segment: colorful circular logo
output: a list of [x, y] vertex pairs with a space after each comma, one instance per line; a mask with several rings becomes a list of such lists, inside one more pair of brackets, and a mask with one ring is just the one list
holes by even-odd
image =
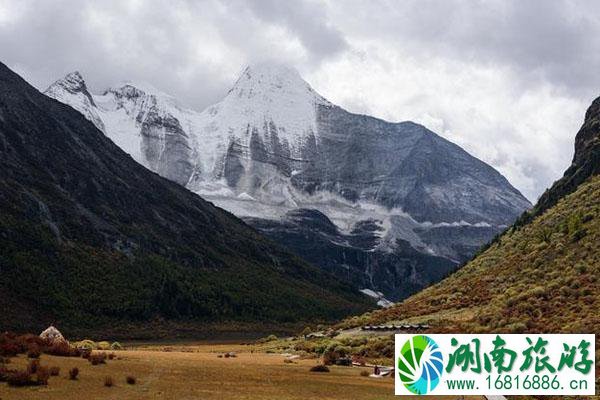
[[421, 335], [416, 335], [407, 341], [401, 348], [397, 362], [399, 378], [407, 389], [412, 393], [420, 395], [429, 393], [439, 384], [441, 376], [443, 372], [443, 355], [436, 342], [427, 336]]

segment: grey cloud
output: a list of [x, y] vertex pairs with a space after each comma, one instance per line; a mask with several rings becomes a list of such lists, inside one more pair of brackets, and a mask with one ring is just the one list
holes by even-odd
[[[25, 74], [27, 79], [41, 89], [72, 70], [80, 70], [94, 90], [101, 90], [121, 80], [144, 80], [174, 95], [195, 108], [201, 109], [216, 101], [223, 95], [244, 63], [273, 59], [295, 63], [309, 63], [313, 69], [324, 59], [342, 50], [346, 44], [341, 34], [329, 25], [322, 9], [311, 2], [249, 2], [234, 1], [220, 2], [216, 0], [158, 2], [67, 0], [49, 2], [24, 0], [15, 8], [23, 10], [20, 16], [8, 22], [0, 22], [0, 45], [3, 62]], [[307, 60], [278, 53], [269, 34], [272, 27], [283, 28], [291, 40], [299, 40], [308, 56]], [[197, 55], [198, 48], [215, 46], [220, 45], [210, 54]], [[223, 54], [236, 56], [227, 62], [219, 59]]]
[[499, 65], [514, 69], [522, 78], [520, 83], [526, 86], [550, 82], [565, 90], [589, 97], [597, 93], [600, 86], [600, 26], [600, 1], [582, 0], [578, 1], [560, 0], [553, 1], [537, 0], [476, 1], [454, 0], [409, 0], [394, 2], [382, 0], [366, 2], [361, 1], [339, 2], [330, 1], [330, 5], [336, 20], [343, 29], [354, 33], [356, 37], [369, 37], [375, 40], [387, 40], [416, 58], [439, 57], [450, 57], [474, 63]]
[[[367, 88], [376, 80], [390, 82], [400, 78], [394, 74], [390, 54], [410, 58], [412, 80], [429, 79], [424, 70], [428, 67], [442, 65], [437, 72], [450, 82], [456, 77], [442, 67], [458, 60], [471, 70], [481, 67], [503, 72], [510, 71], [504, 81], [509, 101], [500, 102], [505, 112], [497, 115], [512, 115], [510, 107], [528, 92], [539, 91], [534, 103], [541, 108], [553, 109], [540, 93], [556, 94], [574, 103], [588, 104], [600, 91], [600, 2], [589, 0], [489, 0], [485, 1], [459, 0], [294, 0], [174, 0], [170, 1], [80, 0], [0, 0], [0, 59], [41, 89], [72, 70], [80, 70], [93, 90], [98, 92], [122, 80], [144, 80], [173, 95], [194, 108], [201, 109], [219, 100], [225, 93], [245, 63], [273, 60], [290, 63], [308, 74], [317, 75], [331, 63], [359, 54], [363, 62], [380, 65], [379, 76], [371, 76]], [[572, 147], [565, 147], [554, 171], [548, 169], [543, 155], [520, 158], [519, 173], [535, 179], [535, 188], [527, 193], [531, 199], [554, 179], [572, 153]], [[485, 160], [499, 167], [510, 164], [511, 148], [527, 148], [529, 141], [518, 136], [520, 121], [514, 120], [500, 126], [489, 123], [486, 139], [490, 143], [501, 137], [508, 144], [496, 160]], [[355, 83], [348, 78], [340, 92], [345, 92], [343, 105], [354, 111], [383, 112], [373, 108], [374, 97], [386, 94], [371, 92], [369, 99], [358, 91], [352, 93]], [[456, 132], [458, 125], [464, 133], [473, 124], [467, 114], [457, 115], [455, 104], [450, 104], [444, 113], [431, 111], [432, 116], [449, 122], [448, 131]], [[431, 91], [412, 100], [424, 104], [419, 110], [434, 111], [442, 95]], [[548, 115], [548, 133], [537, 125], [536, 134], [558, 137], [555, 126], [560, 118]], [[572, 143], [573, 131], [564, 132], [561, 143]], [[378, 52], [369, 51], [370, 41], [385, 50]], [[364, 74], [359, 63], [350, 67], [357, 74]], [[477, 132], [470, 134], [463, 142], [478, 140]], [[391, 107], [404, 107], [410, 99], [403, 99]], [[468, 98], [477, 107], [478, 98]], [[516, 134], [506, 134], [514, 125]], [[481, 112], [496, 113], [492, 108]]]
[[306, 1], [299, 2], [272, 0], [251, 0], [247, 3], [258, 18], [266, 23], [282, 24], [291, 32], [299, 37], [304, 46], [319, 60], [330, 57], [346, 49], [348, 45], [341, 32], [331, 25], [324, 14], [324, 8], [321, 3]]

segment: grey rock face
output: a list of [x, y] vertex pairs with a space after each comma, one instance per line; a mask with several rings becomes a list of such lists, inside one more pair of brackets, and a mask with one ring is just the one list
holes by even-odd
[[307, 168], [293, 177], [292, 181], [296, 186], [305, 190], [324, 190], [337, 193], [351, 201], [370, 200], [390, 208], [400, 207], [418, 221], [442, 222], [465, 221], [471, 223], [509, 224], [531, 204], [501, 175], [491, 167], [420, 125], [409, 122], [394, 124], [366, 116], [349, 113], [338, 107], [321, 106], [318, 110], [319, 141], [305, 144], [304, 152]]
[[249, 218], [245, 220], [275, 241], [281, 243], [313, 264], [318, 265], [342, 279], [350, 282], [355, 286], [365, 288], [376, 287], [394, 301], [398, 301], [427, 286], [438, 281], [456, 268], [456, 264], [446, 258], [417, 252], [407, 241], [398, 240], [394, 252], [372, 251], [379, 241], [378, 234], [380, 228], [376, 221], [362, 221], [356, 225], [352, 232], [345, 234], [339, 231], [335, 224], [318, 210], [298, 209], [289, 212], [279, 221]]
[[148, 163], [148, 167], [162, 176], [185, 186], [192, 172], [193, 167], [190, 161], [191, 155], [191, 149], [188, 143], [187, 135], [183, 130], [178, 120], [170, 115], [161, 116], [157, 108], [153, 106], [145, 116], [141, 125], [142, 146], [141, 150]]

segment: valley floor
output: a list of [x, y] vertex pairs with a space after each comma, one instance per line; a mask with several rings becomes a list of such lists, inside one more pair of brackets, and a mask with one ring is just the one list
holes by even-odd
[[[197, 345], [150, 345], [137, 347], [133, 350], [118, 351], [116, 359], [107, 361], [105, 365], [92, 366], [86, 359], [49, 356], [43, 353], [40, 364], [47, 366], [59, 366], [61, 370], [59, 377], [51, 377], [47, 387], [12, 388], [0, 382], [0, 400], [52, 399], [73, 400], [118, 399], [122, 400], [139, 399], [276, 399], [280, 400], [293, 399], [303, 400], [320, 399], [393, 399], [394, 379], [388, 378], [379, 379], [360, 376], [361, 370], [372, 371], [368, 368], [332, 366], [329, 373], [309, 373], [309, 368], [316, 364], [317, 360], [299, 360], [293, 364], [284, 363], [282, 355], [254, 351], [254, 347], [232, 344], [201, 344]], [[79, 367], [80, 377], [76, 382], [67, 378], [69, 369]], [[25, 367], [27, 359], [22, 355], [12, 360], [14, 366]], [[237, 358], [218, 358], [219, 354], [235, 350]], [[104, 387], [105, 376], [113, 377], [114, 387]], [[125, 380], [129, 374], [137, 379], [136, 385], [128, 385]]]

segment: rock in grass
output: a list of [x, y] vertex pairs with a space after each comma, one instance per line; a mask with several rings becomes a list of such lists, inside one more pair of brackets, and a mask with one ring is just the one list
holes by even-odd
[[40, 338], [47, 340], [51, 343], [63, 342], [67, 342], [66, 341], [64, 337], [58, 329], [53, 326], [50, 326], [40, 334]]

